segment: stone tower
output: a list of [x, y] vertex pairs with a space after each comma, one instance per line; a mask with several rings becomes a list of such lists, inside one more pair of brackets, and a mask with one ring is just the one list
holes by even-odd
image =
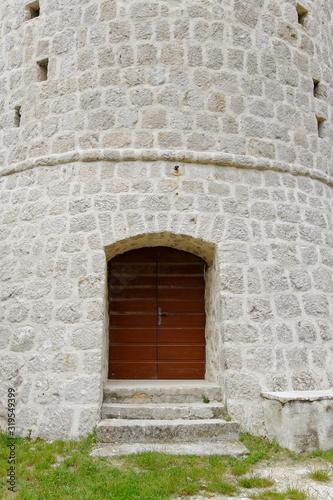
[[205, 260], [206, 380], [219, 384], [230, 415], [251, 432], [265, 434], [262, 391], [329, 389], [333, 383], [332, 274], [333, 270], [332, 197], [332, 53], [332, 0], [94, 0], [2, 0], [0, 38], [0, 346], [1, 423], [7, 424], [6, 400], [8, 387], [16, 388], [18, 431], [50, 439], [86, 435], [98, 423], [104, 385], [107, 381], [109, 340], [107, 261], [130, 250], [158, 246], [169, 247], [194, 254]]

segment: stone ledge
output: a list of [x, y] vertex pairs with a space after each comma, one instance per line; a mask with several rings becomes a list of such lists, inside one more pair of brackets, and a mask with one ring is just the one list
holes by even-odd
[[236, 457], [244, 456], [248, 455], [249, 451], [242, 443], [237, 440], [230, 441], [209, 443], [205, 442], [174, 443], [138, 443], [116, 444], [108, 444], [106, 445], [100, 444], [94, 447], [91, 453], [91, 456], [96, 457], [106, 457], [141, 453], [148, 452], [155, 452], [176, 455], [196, 455], [201, 456], [218, 455]]
[[92, 149], [90, 150], [77, 150], [59, 154], [53, 154], [35, 158], [28, 159], [22, 162], [7, 166], [0, 170], [0, 177], [9, 175], [40, 167], [45, 167], [59, 165], [67, 163], [84, 162], [107, 161], [119, 162], [126, 161], [144, 161], [148, 162], [163, 161], [186, 163], [202, 164], [259, 170], [269, 170], [303, 176], [309, 177], [313, 179], [321, 181], [329, 185], [333, 185], [333, 178], [320, 170], [310, 169], [298, 164], [289, 164], [277, 161], [259, 157], [259, 158], [248, 155], [241, 155], [218, 152], [196, 152], [184, 150], [163, 150], [153, 149], [149, 150], [127, 149]]
[[295, 401], [307, 401], [311, 402], [313, 401], [328, 400], [333, 399], [333, 389], [327, 390], [321, 390], [299, 391], [271, 392], [262, 392], [261, 394], [262, 398], [279, 401], [282, 404]]

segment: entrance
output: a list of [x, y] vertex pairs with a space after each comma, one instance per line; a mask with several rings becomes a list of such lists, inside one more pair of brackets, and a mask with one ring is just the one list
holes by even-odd
[[166, 247], [150, 247], [131, 251], [117, 256], [110, 261], [108, 266], [110, 334], [109, 357], [109, 379], [203, 379], [205, 375], [205, 333], [204, 270], [205, 262], [200, 258], [190, 253]]

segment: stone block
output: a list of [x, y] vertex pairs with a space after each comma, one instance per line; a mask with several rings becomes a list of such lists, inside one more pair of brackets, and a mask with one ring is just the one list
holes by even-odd
[[[323, 450], [327, 450], [331, 448], [333, 444], [331, 435], [332, 425], [333, 406], [332, 402], [333, 394], [326, 400], [325, 391], [301, 391], [297, 392], [287, 392], [263, 393], [265, 400], [264, 404], [265, 422], [269, 439], [276, 439], [279, 445], [297, 453], [302, 452], [308, 452], [319, 448]], [[289, 395], [289, 401], [281, 400], [280, 395], [285, 396]]]
[[71, 345], [78, 350], [101, 349], [102, 345], [102, 340], [103, 328], [101, 324], [96, 322], [79, 325], [74, 327], [71, 338]]
[[273, 312], [271, 306], [270, 301], [266, 299], [256, 298], [257, 299], [252, 299], [248, 301], [248, 313], [252, 321], [259, 322], [261, 323], [273, 318]]
[[166, 111], [163, 109], [153, 108], [151, 109], [142, 111], [142, 124], [144, 128], [151, 128], [149, 129], [157, 128], [155, 129], [165, 128], [167, 124], [166, 119]]
[[54, 377], [44, 375], [39, 377], [34, 386], [34, 396], [33, 398], [35, 403], [44, 405], [57, 404], [62, 400], [62, 394], [63, 384], [59, 378], [55, 379]]
[[99, 377], [87, 377], [81, 376], [83, 377], [77, 377], [72, 379], [65, 384], [64, 393], [66, 403], [81, 404], [83, 400], [86, 404], [93, 403], [98, 404], [101, 402], [102, 396]]
[[74, 323], [78, 322], [82, 315], [82, 306], [81, 302], [71, 302], [56, 308], [56, 318], [61, 321], [65, 323]]
[[329, 315], [328, 304], [326, 296], [322, 294], [309, 294], [303, 296], [304, 307], [307, 314], [311, 316], [328, 317]]
[[72, 429], [74, 418], [74, 412], [72, 408], [67, 407], [63, 408], [59, 408], [58, 406], [51, 406], [45, 410], [42, 416], [40, 426], [38, 433], [38, 436], [43, 439], [50, 441], [60, 439], [70, 439], [72, 436]]
[[260, 395], [260, 385], [256, 376], [247, 372], [243, 372], [232, 374], [231, 373], [226, 376], [226, 382], [227, 386], [228, 394], [232, 394], [233, 399], [242, 399], [249, 400], [258, 399]]
[[[35, 339], [36, 337], [36, 333], [35, 329], [29, 326], [18, 328], [14, 331], [12, 338], [11, 346], [11, 350], [15, 352], [22, 352], [30, 350], [33, 348]], [[9, 332], [8, 328], [7, 330], [8, 334]]]
[[227, 291], [240, 294], [244, 292], [244, 279], [243, 270], [238, 267], [223, 267], [220, 272], [221, 280], [221, 291]]

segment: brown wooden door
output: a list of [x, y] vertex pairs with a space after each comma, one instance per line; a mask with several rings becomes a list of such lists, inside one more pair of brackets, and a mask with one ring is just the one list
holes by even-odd
[[108, 267], [109, 291], [110, 338], [109, 361], [109, 378], [126, 379], [203, 379], [205, 374], [205, 321], [204, 298], [204, 261], [189, 253], [165, 247], [155, 247], [134, 250], [118, 256], [111, 260]]

